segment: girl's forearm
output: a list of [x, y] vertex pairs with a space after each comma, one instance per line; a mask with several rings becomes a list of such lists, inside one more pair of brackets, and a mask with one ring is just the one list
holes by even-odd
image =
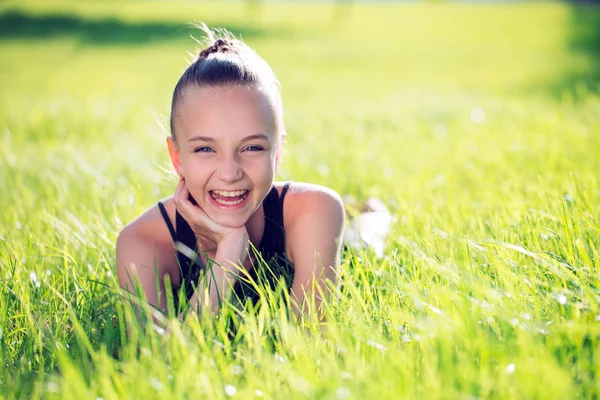
[[244, 262], [247, 257], [248, 241], [247, 235], [239, 235], [241, 236], [228, 238], [229, 240], [220, 243], [214, 259], [209, 261], [204, 278], [198, 283], [198, 287], [190, 299], [190, 303], [194, 306], [194, 310], [198, 313], [203, 309], [209, 309], [213, 315], [218, 312], [223, 302], [228, 300], [231, 292], [237, 280]]

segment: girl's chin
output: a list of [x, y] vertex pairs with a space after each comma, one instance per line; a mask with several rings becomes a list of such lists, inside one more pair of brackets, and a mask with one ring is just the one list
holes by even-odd
[[234, 229], [239, 228], [245, 225], [250, 217], [240, 215], [236, 216], [227, 216], [219, 215], [211, 218], [214, 222], [223, 227], [228, 228]]

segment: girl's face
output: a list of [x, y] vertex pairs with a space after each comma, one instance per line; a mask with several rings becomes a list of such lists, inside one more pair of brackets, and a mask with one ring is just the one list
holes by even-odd
[[241, 227], [259, 207], [272, 186], [278, 165], [278, 158], [280, 141], [277, 136], [275, 112], [268, 94], [256, 87], [228, 85], [220, 87], [199, 87], [191, 85], [182, 92], [174, 122], [176, 143], [170, 141], [169, 145], [172, 161], [178, 173], [184, 176], [186, 185], [192, 197], [214, 222], [226, 227]]

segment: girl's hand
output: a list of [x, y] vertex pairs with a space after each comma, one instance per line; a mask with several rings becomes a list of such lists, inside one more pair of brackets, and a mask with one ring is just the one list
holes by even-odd
[[215, 243], [217, 249], [216, 262], [220, 258], [235, 263], [243, 263], [247, 256], [249, 245], [248, 241], [249, 237], [245, 226], [234, 228], [224, 227], [218, 224], [209, 217], [200, 206], [194, 204], [189, 200], [190, 194], [185, 183], [185, 179], [181, 179], [177, 186], [173, 201], [177, 210], [182, 216], [187, 221], [199, 242], [203, 239]]

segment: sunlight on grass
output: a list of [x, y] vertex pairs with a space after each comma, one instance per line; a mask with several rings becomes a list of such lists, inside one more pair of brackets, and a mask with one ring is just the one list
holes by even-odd
[[[9, 398], [364, 398], [592, 398], [600, 394], [600, 200], [600, 136], [600, 60], [596, 51], [600, 10], [572, 8], [565, 4], [355, 4], [340, 15], [333, 4], [266, 3], [252, 16], [243, 4], [182, 2], [70, 3], [4, 1], [0, 8], [0, 123], [0, 314], [1, 394]], [[254, 312], [227, 307], [220, 319], [190, 318], [183, 324], [170, 320], [165, 329], [138, 326], [131, 306], [121, 298], [114, 271], [114, 244], [120, 228], [158, 200], [173, 193], [176, 181], [168, 163], [163, 128], [172, 90], [194, 46], [187, 23], [195, 19], [226, 26], [239, 33], [271, 63], [282, 84], [288, 134], [280, 178], [324, 184], [360, 199], [379, 196], [393, 213], [392, 231], [382, 259], [371, 252], [343, 252], [339, 297], [326, 306], [330, 318], [325, 334], [313, 322], [293, 323], [285, 311], [286, 295], [270, 292], [265, 306]]]

